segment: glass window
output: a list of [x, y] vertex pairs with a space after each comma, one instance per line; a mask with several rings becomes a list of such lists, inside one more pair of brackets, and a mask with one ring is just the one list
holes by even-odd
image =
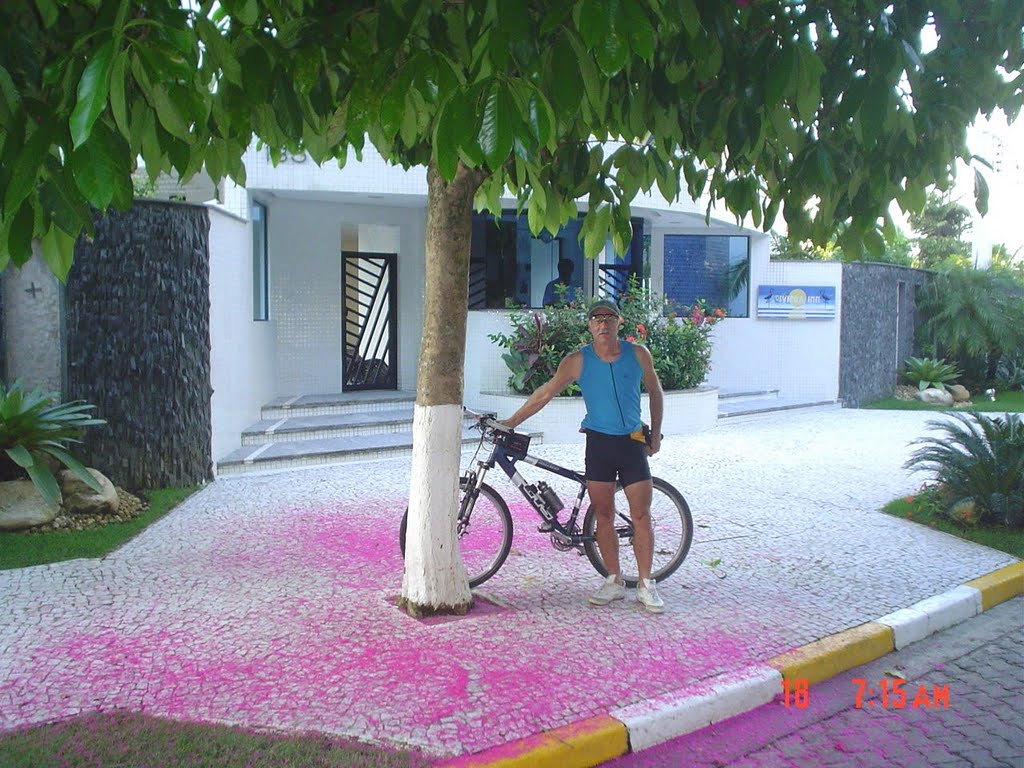
[[[568, 222], [554, 237], [544, 231], [537, 239], [531, 235], [525, 216], [517, 216], [514, 211], [506, 211], [498, 218], [485, 214], [476, 214], [473, 221], [469, 286], [469, 309], [503, 308], [510, 306], [537, 308], [557, 302], [585, 296], [585, 273], [588, 266], [578, 239], [581, 223], [579, 219]], [[604, 285], [605, 261], [613, 269], [628, 274], [641, 271], [637, 263], [642, 264], [642, 220], [636, 219], [634, 223], [634, 242], [630, 253], [619, 259], [601, 257], [599, 268], [602, 275], [598, 290], [599, 295], [618, 295], [613, 286], [606, 289]]]
[[269, 271], [267, 237], [267, 214], [266, 207], [259, 202], [253, 201], [252, 206], [253, 250], [253, 320], [258, 321], [265, 321], [269, 319], [269, 301], [268, 278]]
[[749, 237], [739, 236], [666, 235], [664, 242], [664, 294], [679, 308], [691, 306], [699, 299], [705, 299], [708, 308], [724, 308], [731, 317], [748, 317], [749, 253]]

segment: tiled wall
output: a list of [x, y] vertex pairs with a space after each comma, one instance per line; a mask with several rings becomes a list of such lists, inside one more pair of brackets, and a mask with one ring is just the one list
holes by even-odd
[[342, 344], [341, 271], [342, 228], [356, 227], [360, 250], [373, 251], [398, 247], [398, 346], [399, 350], [398, 389], [413, 388], [422, 323], [425, 213], [422, 208], [374, 207], [344, 203], [275, 199], [268, 203], [270, 280], [270, 313], [275, 331], [277, 366], [275, 396], [334, 393], [341, 391]]
[[240, 445], [240, 432], [259, 419], [261, 406], [273, 399], [275, 383], [274, 321], [259, 322], [252, 320], [252, 260], [250, 223], [214, 207], [210, 207], [210, 313], [212, 409], [213, 422], [212, 453], [215, 462]]

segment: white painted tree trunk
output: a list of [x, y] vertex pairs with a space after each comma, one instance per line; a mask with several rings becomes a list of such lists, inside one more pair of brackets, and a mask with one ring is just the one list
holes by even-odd
[[456, 543], [455, 526], [458, 501], [458, 482], [462, 425], [462, 408], [456, 405], [424, 406], [415, 406], [411, 491], [406, 539], [406, 560], [403, 581], [403, 599], [416, 606], [429, 607], [432, 612], [464, 611], [471, 601], [467, 578]]
[[466, 612], [472, 600], [455, 537], [462, 419], [463, 372], [468, 305], [468, 281], [473, 198], [482, 178], [482, 172], [467, 169], [460, 164], [454, 180], [445, 183], [432, 163], [428, 169], [428, 195], [425, 252], [426, 258], [423, 335], [421, 340], [413, 437], [413, 459], [401, 605], [412, 615]]

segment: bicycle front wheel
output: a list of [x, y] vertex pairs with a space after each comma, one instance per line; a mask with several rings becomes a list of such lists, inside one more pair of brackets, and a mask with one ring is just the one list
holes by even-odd
[[[484, 483], [474, 505], [457, 520], [457, 542], [470, 587], [475, 588], [489, 579], [501, 568], [511, 549], [513, 530], [513, 522], [508, 506], [493, 488]], [[408, 509], [403, 517], [400, 530], [400, 545], [403, 556], [405, 555]], [[462, 487], [462, 495], [467, 491]]]
[[[670, 484], [659, 478], [652, 478], [653, 486], [650, 516], [654, 537], [654, 547], [651, 577], [660, 582], [677, 570], [687, 555], [692, 542], [693, 524], [690, 510], [683, 496]], [[618, 486], [615, 496], [615, 526], [620, 544], [619, 550], [620, 574], [628, 587], [635, 587], [639, 580], [639, 573], [633, 547], [633, 527], [629, 512], [629, 505], [623, 488]], [[594, 538], [597, 520], [594, 510], [591, 506], [585, 514], [583, 532], [586, 537], [585, 551], [593, 567], [603, 576], [608, 576], [608, 571]], [[631, 546], [622, 546], [623, 542]]]

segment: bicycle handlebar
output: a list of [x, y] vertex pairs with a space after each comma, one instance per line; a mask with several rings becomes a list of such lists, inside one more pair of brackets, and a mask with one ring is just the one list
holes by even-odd
[[516, 433], [514, 429], [496, 420], [492, 415], [479, 413], [463, 406], [464, 413], [471, 415], [477, 422], [477, 427], [481, 429], [486, 435], [487, 430], [496, 431], [508, 434]]

